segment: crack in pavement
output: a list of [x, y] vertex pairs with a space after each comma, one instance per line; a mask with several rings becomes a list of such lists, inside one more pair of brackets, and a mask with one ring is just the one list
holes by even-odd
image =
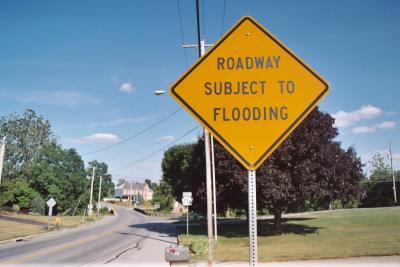
[[109, 260], [104, 263], [105, 264], [107, 264], [117, 259], [122, 255], [127, 252], [131, 250], [137, 249], [138, 252], [141, 248], [140, 246], [139, 246], [141, 242], [148, 238], [148, 236], [144, 236], [138, 240], [135, 245], [124, 250], [116, 255], [116, 256]]

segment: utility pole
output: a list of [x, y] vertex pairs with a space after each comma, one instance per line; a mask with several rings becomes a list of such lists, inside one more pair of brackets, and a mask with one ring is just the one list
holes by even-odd
[[[213, 240], [212, 235], [213, 237], [212, 218], [212, 199], [211, 172], [210, 149], [210, 135], [207, 129], [204, 127], [205, 142], [206, 174], [207, 200], [207, 207], [208, 239], [208, 264], [211, 265], [213, 258]], [[196, 7], [197, 29], [198, 44], [199, 54], [199, 58], [205, 54], [205, 48], [204, 44], [205, 44], [204, 40], [200, 40], [200, 27], [199, 4], [199, 0], [196, 0]]]
[[101, 194], [102, 179], [102, 175], [100, 175], [99, 188], [98, 198], [97, 209], [97, 213], [99, 216], [100, 212], [100, 208]]
[[93, 203], [92, 205], [93, 193], [94, 180], [95, 172], [95, 168], [93, 165], [92, 170], [92, 178], [91, 183], [90, 200], [88, 210], [88, 215], [91, 216], [93, 212]]
[[[212, 202], [212, 177], [210, 153], [210, 135], [207, 129], [204, 127], [205, 150], [206, 168], [206, 179], [207, 201], [207, 216], [208, 248], [208, 264], [211, 265], [213, 258], [213, 224], [212, 211], [213, 207]], [[213, 44], [205, 44], [205, 40], [201, 40], [200, 35], [200, 27], [199, 4], [199, 0], [196, 0], [196, 8], [197, 30], [197, 37], [198, 41], [196, 45], [184, 44], [181, 46], [184, 48], [198, 48], [198, 52], [199, 58], [205, 54], [206, 47], [211, 47]], [[214, 198], [214, 202], [216, 201]]]
[[397, 203], [397, 199], [396, 188], [395, 176], [393, 166], [392, 151], [391, 146], [391, 142], [389, 142], [389, 154], [391, 166], [392, 177], [393, 183], [394, 202], [395, 203]]
[[133, 184], [132, 186], [133, 182], [133, 178], [130, 183], [130, 189], [129, 193], [130, 191], [129, 198], [129, 206], [133, 205], [132, 204], [133, 196], [133, 188], [132, 190]]
[[6, 138], [5, 135], [2, 139], [1, 143], [0, 152], [0, 184], [1, 186], [2, 173], [4, 157], [5, 151]]

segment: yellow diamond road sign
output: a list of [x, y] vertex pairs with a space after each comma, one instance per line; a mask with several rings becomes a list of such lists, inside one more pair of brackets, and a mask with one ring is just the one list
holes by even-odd
[[249, 170], [255, 170], [288, 136], [307, 116], [328, 91], [329, 87], [328, 83], [309, 66], [305, 63], [287, 47], [251, 17], [244, 17], [229, 30], [216, 44], [175, 82], [170, 89], [170, 94], [206, 128], [210, 131], [227, 150]]

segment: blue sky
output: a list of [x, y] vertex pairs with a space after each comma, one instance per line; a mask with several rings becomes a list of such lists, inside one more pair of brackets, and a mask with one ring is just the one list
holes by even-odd
[[[0, 110], [2, 116], [14, 112], [21, 113], [29, 107], [51, 121], [55, 133], [64, 147], [75, 147], [84, 157], [85, 162], [96, 159], [106, 162], [117, 180], [122, 174], [140, 180], [146, 178], [157, 180], [161, 177], [160, 164], [164, 147], [197, 126], [197, 122], [183, 111], [178, 112], [163, 123], [138, 136], [110, 149], [95, 153], [89, 153], [116, 143], [145, 129], [180, 108], [168, 95], [154, 96], [154, 90], [166, 89], [197, 59], [197, 49], [187, 49], [186, 54], [181, 47], [182, 41], [196, 43], [194, 0], [178, 0], [183, 22], [183, 37], [180, 25], [177, 1], [173, 0], [148, 1], [0, 1], [0, 95], [3, 101]], [[213, 43], [242, 16], [249, 15], [254, 17], [327, 80], [331, 85], [331, 92], [321, 103], [321, 109], [336, 117], [343, 148], [353, 145], [365, 162], [377, 151], [387, 151], [388, 142], [392, 140], [394, 152], [400, 151], [399, 129], [400, 39], [400, 1], [371, 1], [241, 1], [227, 0], [223, 17], [224, 0], [206, 1], [202, 9], [202, 34], [208, 43]], [[199, 128], [176, 142], [191, 142], [201, 133]], [[394, 156], [396, 168], [400, 168], [400, 152]], [[137, 164], [121, 168], [145, 158]]]

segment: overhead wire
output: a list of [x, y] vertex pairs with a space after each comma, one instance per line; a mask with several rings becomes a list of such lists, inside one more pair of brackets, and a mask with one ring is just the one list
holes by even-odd
[[[181, 36], [182, 40], [182, 44], [186, 43], [185, 42], [184, 28], [183, 24], [183, 20], [181, 11], [181, 7], [179, 3], [179, 0], [176, 0], [177, 4], [178, 14], [180, 25]], [[184, 51], [186, 67], [188, 67], [188, 57], [186, 49], [183, 49]], [[182, 10], [183, 8], [183, 1], [182, 3]]]
[[222, 36], [224, 32], [224, 24], [226, 9], [226, 4], [227, 0], [224, 0], [223, 9], [222, 17], [221, 28], [221, 33], [220, 35]]
[[167, 148], [174, 144], [188, 135], [193, 132], [201, 126], [199, 125], [196, 126], [184, 134], [173, 141], [167, 144], [167, 145], [160, 149], [155, 151], [148, 155], [134, 162], [118, 168], [111, 171], [110, 170], [111, 174], [113, 174], [112, 172], [118, 171], [132, 166], [136, 165], [153, 156], [163, 151]]
[[109, 155], [107, 155], [100, 157], [96, 157], [96, 160], [108, 158], [111, 158], [122, 155], [123, 154], [127, 154], [127, 153], [136, 151], [151, 147], [156, 145], [159, 144], [165, 140], [159, 140], [161, 141], [157, 141], [144, 145], [140, 146], [127, 150], [117, 153]]
[[202, 7], [202, 38], [205, 39], [205, 33], [204, 35], [205, 31], [205, 0], [203, 0]]
[[86, 153], [82, 154], [82, 156], [85, 156], [97, 153], [110, 149], [128, 141], [137, 137], [141, 135], [151, 129], [155, 127], [164, 122], [176, 114], [184, 108], [181, 107], [164, 117], [160, 120], [154, 123], [140, 131], [114, 144]]

